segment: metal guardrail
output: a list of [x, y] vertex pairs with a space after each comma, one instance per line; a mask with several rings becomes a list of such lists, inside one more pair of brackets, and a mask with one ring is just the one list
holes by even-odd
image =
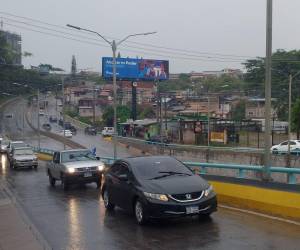
[[[263, 166], [255, 165], [244, 165], [232, 164], [210, 163], [205, 163], [193, 162], [185, 161], [184, 163], [193, 170], [199, 170], [200, 169], [199, 174], [207, 174], [207, 169], [219, 169], [236, 170], [236, 178], [246, 178], [246, 171], [250, 171], [258, 173], [263, 173]], [[270, 170], [271, 173], [277, 173], [286, 174], [288, 178], [288, 184], [297, 184], [297, 180], [296, 176], [300, 174], [300, 168], [273, 167], [271, 167]], [[44, 148], [40, 148], [40, 150], [36, 147], [32, 147], [35, 152], [37, 152], [52, 155], [54, 154], [54, 150]], [[113, 157], [109, 157], [99, 156], [99, 160], [103, 161], [106, 164], [111, 165], [115, 161]]]
[[[193, 170], [200, 168], [200, 174], [207, 174], [207, 169], [215, 168], [218, 169], [236, 170], [236, 177], [239, 178], [246, 178], [246, 171], [250, 171], [260, 173], [264, 172], [263, 171], [263, 166], [253, 165], [244, 165], [230, 164], [210, 163], [188, 162], [182, 162], [185, 164]], [[271, 167], [270, 170], [271, 173], [276, 173], [287, 174], [288, 178], [288, 184], [297, 184], [297, 180], [296, 175], [300, 175], [300, 168], [296, 168], [276, 167]], [[100, 160], [107, 164], [111, 165], [114, 161], [114, 157], [104, 157], [100, 156]]]
[[[207, 150], [218, 150], [234, 152], [246, 152], [263, 154], [265, 149], [261, 148], [241, 147], [230, 147], [226, 146], [222, 147], [218, 146], [188, 145], [180, 144], [165, 143], [146, 141], [148, 140], [139, 139], [131, 137], [128, 137], [118, 136], [119, 139], [124, 140], [129, 142], [133, 142], [142, 145], [155, 145], [172, 149], [187, 149], [192, 150], [190, 149], [200, 150], [198, 149]], [[283, 151], [275, 150], [272, 153], [275, 155], [287, 155], [287, 151]], [[300, 156], [300, 150], [292, 150], [290, 155], [296, 156]]]

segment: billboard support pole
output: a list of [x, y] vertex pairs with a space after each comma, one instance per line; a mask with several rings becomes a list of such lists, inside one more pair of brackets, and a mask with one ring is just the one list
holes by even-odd
[[137, 118], [137, 82], [135, 82], [133, 81], [131, 86], [132, 88], [132, 109], [131, 113], [132, 119], [134, 122]]

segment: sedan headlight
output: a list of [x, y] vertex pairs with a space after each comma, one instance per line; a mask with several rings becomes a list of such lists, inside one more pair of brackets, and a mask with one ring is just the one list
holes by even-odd
[[205, 197], [209, 196], [209, 194], [213, 191], [213, 187], [211, 185], [204, 191], [204, 195]]
[[100, 165], [96, 168], [98, 168], [98, 171], [103, 171], [104, 169], [104, 165], [102, 165], [104, 164]]
[[167, 202], [168, 201], [168, 197], [164, 194], [156, 194], [145, 192], [144, 191], [144, 195], [148, 198], [158, 200]]
[[74, 173], [75, 172], [75, 168], [68, 168], [67, 171], [69, 173]]

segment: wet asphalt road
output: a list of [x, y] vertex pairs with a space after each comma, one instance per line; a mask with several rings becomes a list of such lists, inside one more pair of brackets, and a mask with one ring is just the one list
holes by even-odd
[[[51, 188], [48, 183], [48, 179], [45, 172], [45, 163], [41, 163], [37, 171], [31, 170], [13, 171], [8, 168], [5, 156], [1, 156], [0, 176], [6, 180], [8, 186], [14, 193], [27, 214], [39, 231], [54, 249], [179, 249], [290, 249], [299, 249], [300, 241], [300, 227], [286, 223], [238, 212], [220, 208], [218, 212], [213, 214], [210, 221], [200, 221], [195, 217], [159, 222], [153, 222], [144, 227], [136, 225], [133, 216], [118, 209], [112, 213], [106, 213], [99, 191], [94, 184], [87, 185], [83, 187], [75, 186], [65, 193], [59, 183], [55, 188]], [[11, 133], [18, 137], [16, 122], [4, 119], [2, 122], [6, 128], [6, 133]], [[36, 141], [31, 134], [29, 127], [25, 133], [29, 140]], [[55, 142], [49, 140], [48, 145], [61, 147]]]

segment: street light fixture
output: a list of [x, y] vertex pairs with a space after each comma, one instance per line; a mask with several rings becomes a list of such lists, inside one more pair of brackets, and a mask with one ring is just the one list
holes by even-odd
[[138, 36], [142, 36], [149, 35], [157, 33], [158, 32], [151, 32], [141, 33], [131, 34], [122, 39], [118, 42], [114, 40], [110, 41], [105, 38], [104, 36], [99, 33], [95, 31], [68, 24], [66, 26], [71, 28], [88, 32], [93, 33], [97, 35], [102, 38], [105, 42], [109, 44], [109, 45], [112, 49], [113, 55], [113, 90], [114, 96], [113, 100], [114, 118], [114, 132], [113, 139], [114, 155], [114, 159], [118, 158], [117, 157], [117, 146], [116, 148], [117, 142], [117, 103], [116, 78], [116, 55], [117, 47], [122, 43], [131, 37]]

